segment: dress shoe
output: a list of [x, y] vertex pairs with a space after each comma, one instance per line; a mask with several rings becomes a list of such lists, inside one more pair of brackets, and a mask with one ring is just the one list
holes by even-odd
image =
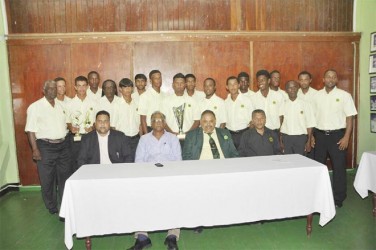
[[152, 246], [151, 240], [148, 238], [145, 240], [139, 241], [141, 240], [137, 239], [134, 245], [134, 246], [131, 247], [126, 250], [141, 250], [145, 248], [148, 248]]
[[167, 245], [167, 249], [170, 250], [178, 250], [178, 246], [177, 244], [176, 237], [174, 236], [170, 236], [166, 238], [164, 242], [164, 245]]
[[49, 209], [49, 213], [53, 215], [58, 213], [58, 209], [56, 208], [51, 208], [53, 209]]
[[196, 227], [198, 228], [194, 228], [194, 233], [199, 234], [203, 232], [203, 227]]
[[341, 208], [343, 205], [343, 203], [341, 202], [336, 202], [335, 205], [336, 208]]

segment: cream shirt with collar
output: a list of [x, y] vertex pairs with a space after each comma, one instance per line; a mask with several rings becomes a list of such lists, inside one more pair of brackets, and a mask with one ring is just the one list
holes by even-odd
[[89, 127], [94, 125], [96, 113], [98, 112], [98, 107], [96, 103], [91, 99], [90, 99], [87, 95], [83, 101], [79, 98], [76, 95], [67, 106], [66, 118], [66, 122], [71, 123], [73, 127], [76, 124], [80, 125], [80, 129], [79, 132], [81, 134], [86, 134], [85, 127]]
[[102, 96], [99, 100], [98, 111], [104, 110], [108, 112], [110, 115], [110, 123], [112, 127], [115, 120], [116, 120], [115, 113], [115, 109], [117, 106], [121, 98], [115, 95], [113, 100], [111, 103], [106, 96]]
[[[203, 144], [201, 153], [200, 158], [200, 160], [203, 160], [214, 159], [213, 156], [210, 144], [209, 145], [209, 140], [210, 138], [208, 134], [204, 132], [203, 133]], [[218, 139], [216, 132], [216, 130], [214, 129], [211, 135], [211, 136], [216, 144], [218, 151], [220, 155], [220, 159], [224, 159], [225, 158]]]
[[312, 106], [314, 103], [315, 97], [318, 91], [315, 89], [311, 87], [309, 87], [307, 93], [306, 91], [305, 95], [300, 87], [297, 94], [299, 98], [310, 103]]
[[[201, 100], [205, 98], [205, 93], [203, 91], [195, 90], [192, 96], [189, 97], [192, 97], [197, 103], [201, 103], [199, 102], [203, 101]], [[184, 96], [189, 96], [186, 90], [185, 89]]]
[[245, 95], [239, 93], [239, 94], [234, 102], [231, 98], [231, 94], [228, 95], [225, 101], [225, 105], [227, 117], [226, 127], [230, 130], [232, 131], [236, 131], [241, 130], [247, 128], [249, 124], [252, 119], [252, 113], [254, 109], [250, 99]]
[[220, 127], [221, 122], [222, 123], [226, 123], [227, 118], [226, 117], [226, 110], [224, 102], [224, 100], [215, 94], [209, 99], [205, 98], [199, 103], [200, 113], [201, 113], [206, 110], [210, 110], [215, 113], [216, 119], [216, 127]]
[[98, 87], [98, 89], [96, 93], [93, 93], [90, 88], [90, 86], [89, 86], [86, 92], [88, 97], [91, 99], [96, 103], [98, 103], [100, 99], [102, 96], [102, 89]]
[[55, 97], [55, 103], [53, 107], [44, 96], [43, 97], [29, 106], [27, 110], [27, 116], [25, 130], [27, 132], [34, 132], [37, 139], [50, 139], [52, 140], [65, 138], [67, 131], [67, 127], [65, 119], [65, 112], [63, 107]]
[[161, 109], [162, 102], [164, 98], [165, 94], [162, 92], [159, 93], [156, 91], [151, 87], [150, 87], [140, 96], [138, 110], [138, 114], [140, 115], [144, 115], [146, 116], [146, 120], [147, 126], [151, 126], [151, 115], [156, 111], [160, 111]]
[[140, 116], [137, 111], [138, 107], [138, 104], [136, 100], [132, 98], [131, 102], [127, 103], [124, 98], [120, 98], [120, 99], [115, 110], [115, 117], [114, 124], [113, 124], [116, 130], [118, 130], [122, 132], [127, 136], [133, 137], [139, 133], [140, 121]]

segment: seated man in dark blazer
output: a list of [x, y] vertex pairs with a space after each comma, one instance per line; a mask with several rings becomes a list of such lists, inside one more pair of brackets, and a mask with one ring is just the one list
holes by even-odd
[[213, 159], [231, 158], [239, 156], [233, 142], [231, 135], [228, 130], [220, 128], [215, 128], [216, 120], [215, 113], [209, 110], [206, 110], [201, 114], [200, 127], [191, 131], [186, 134], [183, 151], [183, 160]]
[[104, 164], [119, 163], [132, 162], [133, 157], [130, 152], [129, 143], [123, 132], [110, 129], [110, 114], [106, 111], [101, 111], [97, 112], [95, 123], [95, 129], [82, 137], [81, 145], [78, 160], [78, 167], [87, 164]]

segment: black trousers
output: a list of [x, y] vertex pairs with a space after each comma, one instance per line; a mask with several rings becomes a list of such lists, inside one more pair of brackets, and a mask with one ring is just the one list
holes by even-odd
[[140, 137], [138, 134], [137, 136], [129, 137], [131, 136], [126, 136], [129, 140], [129, 144], [131, 152], [132, 160], [133, 163], [135, 160], [135, 155], [138, 144]]
[[235, 147], [238, 151], [238, 147], [240, 146], [240, 141], [243, 134], [248, 128], [243, 129], [238, 131], [232, 131], [228, 129], [227, 129], [230, 133]]
[[341, 204], [345, 200], [346, 196], [346, 150], [339, 150], [338, 141], [344, 136], [345, 130], [336, 131], [327, 135], [321, 131], [315, 130], [315, 137], [316, 141], [315, 148], [315, 160], [323, 164], [326, 164], [327, 154], [329, 154], [332, 163], [333, 169], [333, 187], [334, 199], [336, 204]]
[[[71, 167], [69, 140], [65, 138], [65, 141], [61, 143], [51, 143], [41, 140], [37, 140], [37, 145], [40, 151], [42, 160], [37, 161], [37, 165], [38, 171], [41, 187], [42, 197], [46, 207], [50, 212], [57, 211], [59, 202], [60, 203], [63, 196], [65, 182], [70, 176], [72, 174]], [[59, 196], [56, 196], [58, 192]]]
[[284, 146], [284, 153], [287, 154], [299, 154], [304, 155], [305, 153], [305, 145], [307, 141], [307, 135], [292, 135], [282, 134], [282, 138]]
[[[81, 142], [82, 141], [74, 141], [74, 134], [70, 133], [69, 134], [69, 138], [71, 158], [71, 169], [72, 173], [73, 173], [79, 169], [78, 162], [77, 162], [80, 150]], [[81, 135], [81, 139], [84, 136], [86, 135]]]

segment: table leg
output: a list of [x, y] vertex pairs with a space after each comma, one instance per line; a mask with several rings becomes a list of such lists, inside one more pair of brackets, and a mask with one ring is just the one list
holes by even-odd
[[306, 228], [307, 236], [310, 237], [312, 230], [312, 224], [313, 214], [311, 214], [307, 216], [307, 224]]
[[373, 196], [373, 216], [376, 217], [376, 193], [374, 193]]
[[90, 237], [86, 237], [86, 242], [85, 240], [86, 245], [86, 249], [88, 250], [91, 250], [91, 238]]

